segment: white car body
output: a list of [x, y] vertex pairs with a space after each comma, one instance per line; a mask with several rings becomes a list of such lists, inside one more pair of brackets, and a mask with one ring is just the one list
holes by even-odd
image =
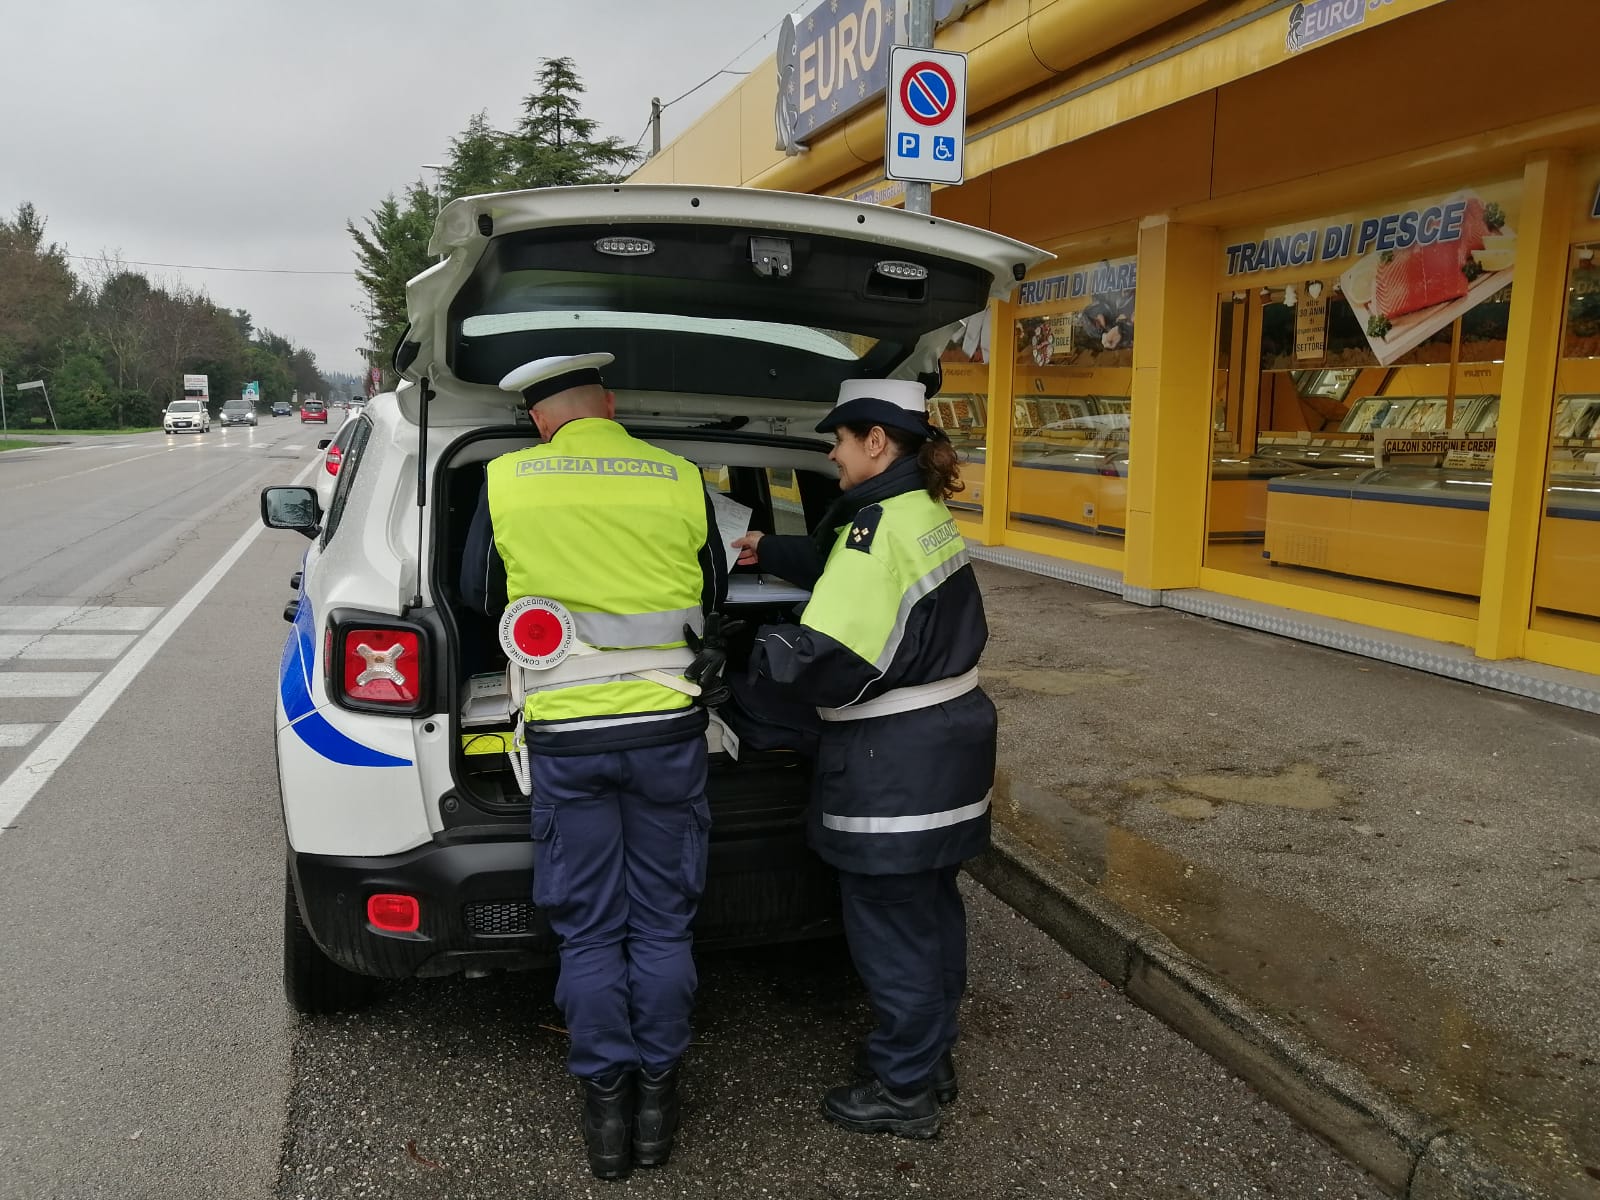
[[[953, 326], [1049, 256], [998, 235], [927, 217], [825, 198], [736, 189], [628, 186], [568, 188], [461, 198], [442, 210], [429, 251], [447, 256], [408, 285], [411, 328], [396, 358], [404, 383], [353, 413], [335, 437], [344, 455], [337, 477], [318, 464], [317, 515], [281, 667], [276, 710], [277, 753], [290, 858], [286, 974], [291, 999], [304, 1011], [343, 1006], [355, 975], [397, 977], [535, 964], [554, 951], [547, 931], [482, 932], [462, 915], [475, 906], [500, 915], [528, 905], [532, 854], [523, 809], [497, 776], [491, 787], [463, 748], [458, 704], [475, 627], [455, 593], [460, 543], [486, 461], [537, 439], [514, 397], [498, 389], [502, 356], [523, 361], [584, 346], [622, 351], [607, 378], [617, 395], [618, 419], [694, 462], [754, 477], [770, 468], [830, 477], [829, 442], [809, 434], [842, 379], [874, 371], [908, 379], [933, 372]], [[346, 697], [338, 652], [347, 630], [373, 628], [371, 652], [414, 632], [423, 651], [419, 708], [381, 712]], [[741, 846], [719, 845], [714, 821], [712, 869], [759, 887], [813, 888], [819, 867], [799, 841], [806, 778], [783, 776], [797, 807], [750, 862]], [[362, 897], [381, 890], [417, 896], [422, 914], [418, 930], [390, 934], [362, 919]], [[664, 311], [634, 312], [601, 302], [594, 280], [662, 287]], [[771, 791], [766, 766], [748, 756], [711, 783], [751, 797]], [[513, 310], [524, 281], [581, 304]], [[712, 885], [700, 916], [732, 939], [760, 940], [763, 930], [733, 933], [716, 901]], [[424, 386], [429, 390], [425, 458], [429, 505], [418, 514], [418, 471]], [[696, 355], [668, 367], [660, 346], [703, 348], [727, 369], [710, 373]], [[465, 310], [492, 285], [511, 287], [510, 298]], [[541, 255], [560, 264], [597, 255], [593, 270], [537, 266]], [[648, 240], [659, 261], [613, 251]], [[827, 334], [818, 314], [846, 329], [871, 326], [877, 333]], [[679, 312], [673, 305], [723, 304], [727, 311]], [[809, 319], [785, 320], [789, 305]]]
[[163, 415], [163, 431], [168, 434], [186, 431], [203, 433], [209, 432], [210, 424], [209, 412], [203, 404], [196, 400], [177, 400], [169, 404]]

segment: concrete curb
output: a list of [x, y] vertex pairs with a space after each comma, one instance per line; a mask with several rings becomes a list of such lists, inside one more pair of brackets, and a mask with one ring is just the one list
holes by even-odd
[[971, 876], [1145, 1008], [1243, 1078], [1302, 1124], [1368, 1171], [1393, 1195], [1409, 1200], [1537, 1200], [1538, 1193], [1507, 1177], [1449, 1125], [1400, 1103], [1318, 1045], [1264, 1013], [1160, 934], [1096, 892], [1089, 884], [1052, 863], [1001, 826], [994, 827], [992, 850], [966, 865]]

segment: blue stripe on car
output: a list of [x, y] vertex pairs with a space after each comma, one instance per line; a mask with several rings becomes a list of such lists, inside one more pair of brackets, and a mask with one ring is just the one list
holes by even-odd
[[366, 767], [389, 767], [412, 766], [412, 761], [375, 750], [352, 739], [334, 727], [316, 708], [311, 691], [311, 669], [315, 659], [315, 630], [310, 604], [302, 592], [294, 623], [285, 647], [280, 669], [280, 693], [286, 717], [295, 733], [312, 751], [339, 764]]

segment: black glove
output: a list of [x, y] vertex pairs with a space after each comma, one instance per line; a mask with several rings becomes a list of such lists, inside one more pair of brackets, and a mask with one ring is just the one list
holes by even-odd
[[718, 611], [706, 614], [704, 635], [697, 635], [691, 626], [684, 625], [685, 641], [696, 656], [685, 671], [685, 678], [701, 687], [701, 693], [696, 702], [706, 707], [714, 707], [725, 703], [731, 696], [731, 690], [723, 678], [727, 663], [726, 650], [727, 639], [745, 629], [746, 623], [738, 620], [728, 621]]

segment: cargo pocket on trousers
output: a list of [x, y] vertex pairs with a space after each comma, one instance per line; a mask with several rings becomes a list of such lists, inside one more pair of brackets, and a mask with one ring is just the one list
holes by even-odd
[[693, 900], [698, 900], [705, 889], [711, 820], [709, 802], [703, 794], [691, 801], [689, 817], [685, 824], [682, 858], [683, 879], [686, 896]]
[[566, 891], [565, 869], [554, 807], [536, 808], [532, 811], [531, 832], [534, 848], [533, 903], [542, 908], [552, 908], [564, 902]]

